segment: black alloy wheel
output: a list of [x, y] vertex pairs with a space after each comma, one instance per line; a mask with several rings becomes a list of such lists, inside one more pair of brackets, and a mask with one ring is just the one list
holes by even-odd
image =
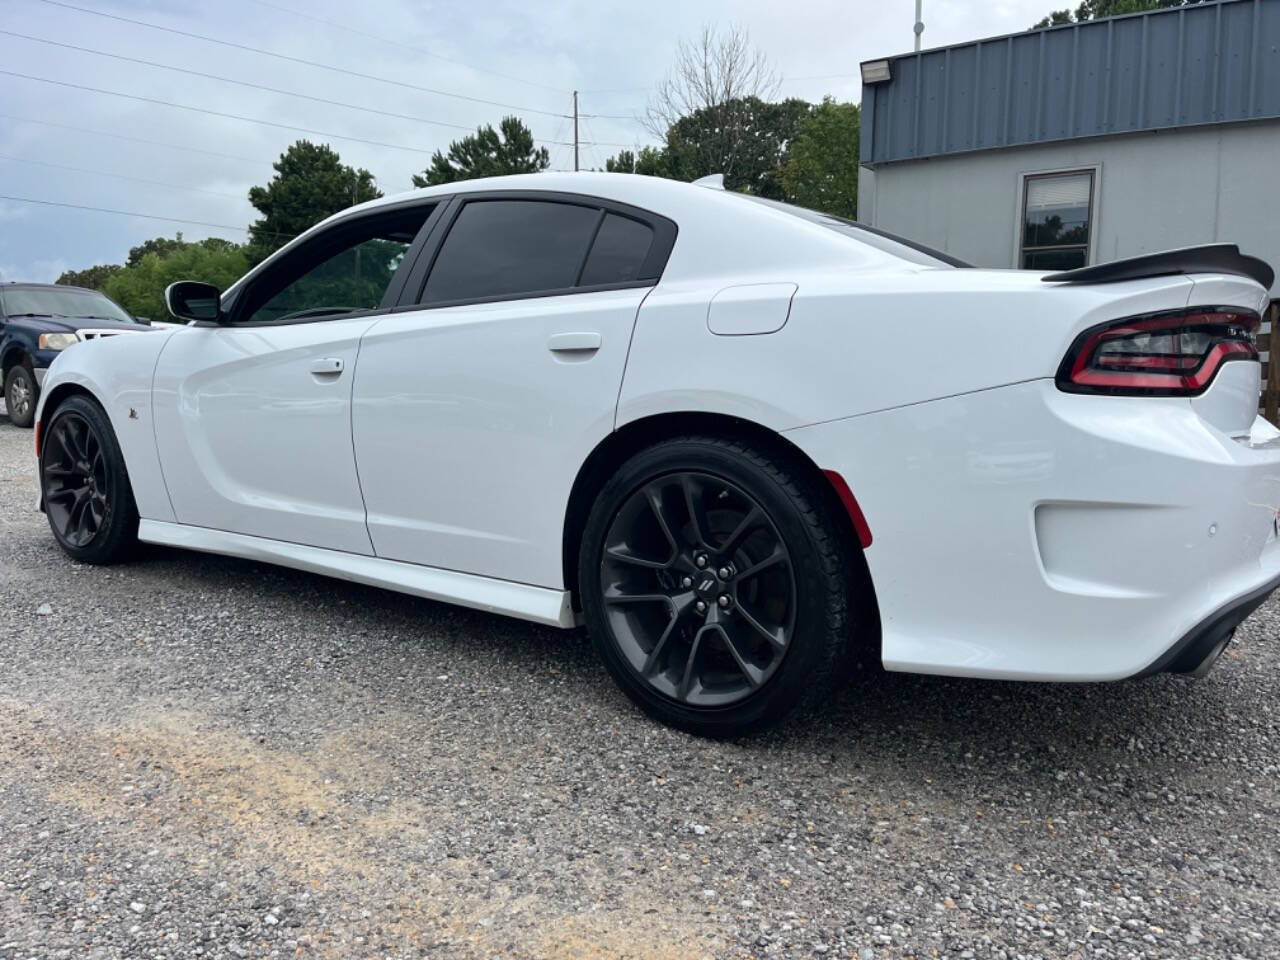
[[87, 547], [101, 530], [108, 513], [106, 463], [101, 442], [83, 416], [75, 412], [67, 412], [57, 418], [44, 443], [42, 462], [45, 504], [49, 517], [64, 542], [75, 548]]
[[610, 628], [621, 653], [643, 681], [664, 696], [694, 707], [724, 706], [746, 698], [770, 679], [787, 653], [795, 622], [795, 581], [789, 551], [771, 520], [755, 499], [726, 479], [699, 472], [678, 472], [660, 476], [634, 491], [615, 517], [607, 535], [600, 572], [601, 590]]
[[52, 531], [63, 550], [74, 559], [92, 563], [109, 563], [122, 557], [136, 540], [138, 517], [119, 446], [106, 414], [85, 396], [73, 396], [58, 407], [49, 420], [47, 433], [43, 436], [40, 463], [41, 487], [44, 507]]
[[829, 512], [832, 497], [821, 486], [822, 476], [783, 446], [709, 436], [687, 436], [661, 442], [633, 454], [602, 487], [587, 518], [579, 560], [578, 584], [585, 619], [601, 658], [623, 691], [650, 716], [693, 733], [714, 737], [740, 736], [773, 725], [801, 704], [822, 702], [849, 644], [848, 613], [853, 555]]
[[28, 427], [32, 425], [38, 398], [38, 387], [32, 370], [24, 364], [20, 363], [11, 368], [4, 380], [4, 392], [6, 409], [10, 420], [15, 426]]

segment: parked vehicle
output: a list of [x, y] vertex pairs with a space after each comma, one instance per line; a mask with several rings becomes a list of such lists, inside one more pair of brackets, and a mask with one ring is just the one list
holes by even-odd
[[0, 285], [0, 381], [3, 385], [6, 408], [11, 422], [19, 427], [30, 427], [33, 423], [43, 380], [49, 366], [60, 351], [85, 340], [149, 329], [145, 322], [133, 317], [100, 291], [61, 285], [9, 283]]
[[626, 693], [654, 717], [699, 733], [725, 737], [770, 725], [804, 700], [819, 702], [852, 647], [870, 651], [892, 670], [1020, 679], [1093, 681], [1207, 668], [1240, 622], [1280, 579], [1280, 432], [1256, 416], [1260, 371], [1255, 341], [1270, 268], [1223, 245], [1056, 274], [978, 269], [844, 220], [696, 185], [613, 174], [545, 174], [452, 184], [348, 208], [291, 242], [226, 291], [184, 281], [166, 291], [171, 312], [191, 327], [92, 343], [58, 357], [47, 377], [36, 429], [41, 497], [55, 539], [72, 558], [101, 564], [121, 558], [134, 539], [263, 560], [567, 628], [585, 622], [606, 665]]

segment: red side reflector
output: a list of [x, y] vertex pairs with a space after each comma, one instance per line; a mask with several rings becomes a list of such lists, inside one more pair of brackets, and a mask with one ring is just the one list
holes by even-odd
[[839, 473], [833, 470], [823, 470], [824, 474], [833, 487], [850, 518], [862, 547], [866, 550], [872, 543], [872, 535], [868, 524], [862, 511], [846, 481]]
[[34, 441], [36, 458], [39, 459], [42, 447], [42, 421], [37, 420], [34, 426]]

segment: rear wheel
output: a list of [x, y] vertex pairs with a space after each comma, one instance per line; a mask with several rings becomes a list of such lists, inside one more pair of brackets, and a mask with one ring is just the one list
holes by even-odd
[[108, 418], [96, 403], [84, 396], [73, 396], [56, 408], [43, 439], [40, 462], [41, 486], [45, 510], [52, 532], [65, 553], [78, 561], [106, 565], [124, 558], [136, 543], [138, 515], [119, 446]]
[[820, 699], [847, 644], [847, 557], [818, 493], [800, 465], [783, 455], [740, 442], [711, 437], [687, 437], [665, 442], [633, 456], [605, 486], [588, 519], [579, 566], [579, 584], [584, 612], [599, 653], [619, 685], [645, 711], [664, 722], [705, 736], [739, 736], [774, 724], [803, 701]]
[[15, 426], [27, 428], [32, 426], [38, 398], [38, 387], [33, 370], [24, 362], [14, 365], [5, 377], [4, 392], [6, 408], [10, 420]]

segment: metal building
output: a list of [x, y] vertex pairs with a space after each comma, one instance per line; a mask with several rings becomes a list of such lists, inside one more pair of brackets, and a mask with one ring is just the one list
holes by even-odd
[[1228, 240], [1280, 269], [1280, 0], [1216, 0], [1204, 3], [1027, 32], [866, 62], [863, 89], [859, 220], [931, 245], [980, 266], [1061, 269], [1194, 244]]

